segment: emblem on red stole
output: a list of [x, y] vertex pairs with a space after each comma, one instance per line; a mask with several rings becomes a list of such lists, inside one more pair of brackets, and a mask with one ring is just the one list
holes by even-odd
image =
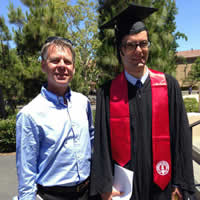
[[168, 174], [169, 172], [169, 165], [167, 161], [162, 161], [158, 162], [156, 166], [156, 170], [159, 175], [164, 176]]

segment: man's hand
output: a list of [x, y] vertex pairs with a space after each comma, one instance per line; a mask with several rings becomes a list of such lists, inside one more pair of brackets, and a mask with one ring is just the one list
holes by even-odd
[[119, 196], [123, 194], [123, 193], [120, 192], [114, 189], [113, 188], [112, 192], [105, 193], [101, 194], [101, 196], [102, 200], [112, 200], [112, 197], [117, 196]]
[[171, 198], [173, 200], [183, 200], [182, 196], [178, 188], [176, 187], [172, 193]]

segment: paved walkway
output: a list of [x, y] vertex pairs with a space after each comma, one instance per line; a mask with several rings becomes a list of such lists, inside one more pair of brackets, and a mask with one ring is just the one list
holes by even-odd
[[12, 200], [12, 197], [17, 195], [17, 180], [15, 158], [15, 154], [10, 154], [6, 155], [0, 155], [0, 178], [1, 176], [0, 183], [0, 200]]

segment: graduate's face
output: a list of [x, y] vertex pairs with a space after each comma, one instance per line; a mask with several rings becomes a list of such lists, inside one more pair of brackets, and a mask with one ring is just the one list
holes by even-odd
[[122, 43], [121, 52], [120, 52], [122, 63], [126, 71], [130, 74], [135, 75], [136, 72], [140, 72], [144, 71], [145, 67], [148, 57], [149, 52], [148, 37], [147, 31], [142, 31], [140, 32], [132, 35], [128, 35], [123, 38]]

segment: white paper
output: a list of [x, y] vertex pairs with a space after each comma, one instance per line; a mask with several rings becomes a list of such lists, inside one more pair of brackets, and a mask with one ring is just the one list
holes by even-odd
[[129, 200], [131, 198], [132, 192], [133, 181], [134, 173], [133, 171], [126, 169], [118, 165], [115, 165], [114, 176], [114, 178], [113, 189], [118, 191], [123, 192], [123, 195], [114, 197], [111, 198], [114, 200]]
[[44, 200], [38, 195], [37, 195], [36, 200]]

